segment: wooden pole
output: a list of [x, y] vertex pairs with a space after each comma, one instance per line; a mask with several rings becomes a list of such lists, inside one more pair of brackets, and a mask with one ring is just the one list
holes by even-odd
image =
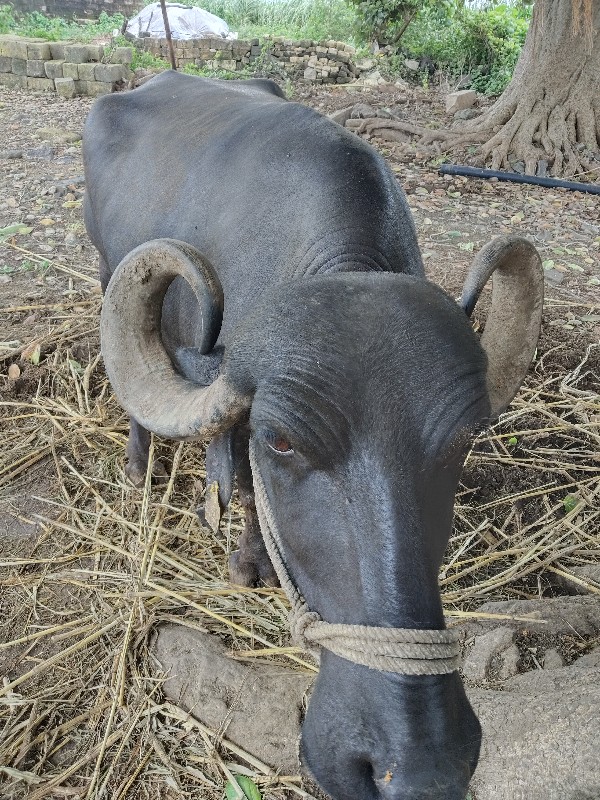
[[177, 71], [177, 67], [169, 22], [167, 13], [165, 0], [160, 0], [161, 9], [162, 13], [166, 37], [168, 44], [170, 61], [172, 70]]

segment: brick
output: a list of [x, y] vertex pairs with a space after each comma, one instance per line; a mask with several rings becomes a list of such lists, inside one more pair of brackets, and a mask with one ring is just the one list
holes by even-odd
[[63, 78], [69, 78], [75, 80], [79, 80], [79, 64], [72, 63], [68, 62], [63, 62]]
[[79, 80], [86, 81], [91, 81], [95, 80], [95, 70], [98, 64], [91, 62], [93, 63], [78, 64], [78, 76]]
[[133, 57], [133, 49], [130, 47], [117, 47], [112, 53], [110, 57], [110, 62], [116, 64], [122, 64], [127, 65], [131, 64]]
[[[94, 62], [99, 62], [103, 59], [104, 55], [104, 48], [100, 45], [87, 45], [88, 56], [88, 60]], [[130, 49], [128, 48], [122, 48], [125, 49]]]
[[124, 74], [122, 65], [118, 64], [96, 64], [94, 74], [96, 81], [107, 83], [112, 83], [120, 81], [124, 79]]
[[65, 59], [70, 63], [77, 64], [89, 62], [89, 56], [88, 47], [85, 45], [77, 44], [65, 45]]
[[25, 83], [27, 79], [26, 76], [16, 75], [12, 73], [0, 73], [0, 84], [5, 86], [9, 88], [17, 89], [25, 87]]
[[27, 89], [37, 91], [55, 91], [55, 85], [54, 81], [46, 78], [34, 77], [26, 77], [26, 85]]
[[26, 47], [28, 60], [50, 60], [51, 56], [51, 50], [49, 44], [47, 43], [28, 42]]
[[11, 48], [12, 57], [27, 60], [27, 41], [16, 38], [12, 42]]
[[54, 80], [56, 93], [60, 96], [66, 98], [73, 98], [76, 94], [76, 90], [75, 81], [71, 78], [57, 78]]
[[4, 55], [0, 55], [0, 73], [8, 73], [12, 72], [12, 58]]
[[50, 79], [63, 78], [63, 60], [50, 60], [44, 62], [45, 76]]
[[26, 74], [30, 77], [45, 78], [44, 60], [27, 60], [26, 65]]
[[70, 42], [66, 41], [58, 41], [56, 42], [51, 42], [49, 43], [51, 54], [51, 60], [65, 60], [65, 48], [71, 44]]
[[111, 83], [94, 81], [78, 81], [80, 93], [88, 96], [95, 97], [110, 93], [112, 92], [113, 86]]
[[12, 57], [12, 66], [11, 71], [16, 75], [21, 75], [26, 76], [27, 72], [27, 63], [26, 59]]

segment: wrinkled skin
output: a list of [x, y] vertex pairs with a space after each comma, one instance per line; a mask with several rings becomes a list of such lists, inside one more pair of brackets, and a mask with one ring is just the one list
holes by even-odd
[[[235, 472], [247, 524], [231, 563], [232, 580], [247, 585], [276, 582], [257, 524], [247, 445], [252, 436], [263, 481], [280, 530], [290, 571], [310, 607], [330, 622], [431, 629], [445, 627], [436, 575], [450, 534], [455, 490], [468, 444], [491, 414], [486, 387], [486, 357], [463, 312], [448, 296], [426, 281], [405, 196], [384, 161], [367, 144], [307, 108], [285, 101], [277, 88], [265, 80], [226, 85], [166, 72], [137, 91], [103, 98], [95, 104], [83, 135], [87, 186], [85, 224], [100, 254], [103, 289], [121, 260], [140, 243], [167, 237], [190, 243], [213, 264], [223, 288], [225, 308], [218, 344], [210, 354], [200, 353], [201, 321], [191, 290], [179, 277], [171, 284], [162, 307], [162, 342], [179, 374], [198, 385], [209, 385], [220, 370], [237, 392], [252, 399], [250, 413], [213, 439], [206, 462], [209, 481], [218, 480], [222, 505], [229, 503]], [[408, 677], [373, 671], [325, 652], [303, 730], [302, 759], [334, 800], [463, 800], [479, 754], [480, 730], [457, 674]], [[148, 461], [148, 433], [133, 417], [128, 453], [130, 477], [142, 481]], [[127, 193], [115, 192], [115, 175]]]
[[[464, 315], [439, 289], [415, 279], [377, 276], [370, 280], [354, 275], [316, 279], [314, 286], [290, 285], [269, 294], [260, 310], [262, 333], [273, 345], [262, 359], [255, 347], [239, 348], [227, 367], [231, 375], [252, 385], [255, 392], [250, 421], [261, 473], [279, 530], [283, 532], [288, 566], [309, 606], [330, 622], [441, 629], [444, 621], [436, 577], [450, 533], [455, 489], [471, 434], [485, 422], [490, 411], [485, 385], [485, 359]], [[348, 800], [383, 797], [428, 800], [463, 800], [479, 753], [480, 729], [457, 674], [418, 677], [396, 676], [353, 665], [326, 651], [303, 730], [302, 753], [307, 765], [333, 797]], [[378, 319], [395, 328], [389, 337], [381, 337]], [[291, 452], [276, 452], [272, 444], [288, 441]], [[339, 311], [334, 319], [321, 311], [332, 303]], [[253, 339], [251, 320], [247, 321], [248, 339]], [[375, 319], [365, 309], [369, 298]]]

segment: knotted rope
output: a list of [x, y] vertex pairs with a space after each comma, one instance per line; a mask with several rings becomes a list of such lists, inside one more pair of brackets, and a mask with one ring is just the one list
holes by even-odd
[[458, 669], [460, 648], [457, 633], [447, 630], [430, 630], [395, 628], [329, 623], [321, 619], [319, 614], [311, 610], [293, 582], [285, 561], [281, 540], [256, 459], [252, 440], [250, 446], [250, 460], [253, 476], [257, 514], [267, 550], [278, 578], [291, 604], [290, 624], [293, 640], [302, 648], [318, 655], [318, 648], [323, 647], [348, 660], [377, 670], [408, 675], [446, 674]]

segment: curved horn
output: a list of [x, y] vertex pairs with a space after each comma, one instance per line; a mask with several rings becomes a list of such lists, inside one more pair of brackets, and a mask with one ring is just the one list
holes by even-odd
[[541, 325], [543, 302], [544, 279], [540, 256], [534, 246], [526, 238], [506, 236], [496, 238], [480, 250], [466, 278], [460, 303], [469, 318], [485, 284], [493, 273], [491, 307], [481, 339], [481, 344], [488, 358], [487, 384], [493, 416], [497, 416], [504, 411], [519, 389], [535, 353]]
[[163, 299], [171, 282], [179, 275], [185, 279], [193, 291], [201, 310], [203, 331], [202, 353], [210, 352], [216, 341], [221, 327], [223, 307], [223, 295], [219, 279], [210, 265], [194, 248], [183, 242], [167, 239], [157, 239], [141, 245], [129, 253], [117, 267], [106, 290], [101, 315], [101, 343], [107, 374], [121, 405], [147, 429], [167, 438], [187, 439], [215, 433], [231, 425], [249, 405], [249, 400], [233, 390], [222, 372], [210, 386], [202, 387], [187, 380], [176, 372], [163, 345], [160, 332]]

